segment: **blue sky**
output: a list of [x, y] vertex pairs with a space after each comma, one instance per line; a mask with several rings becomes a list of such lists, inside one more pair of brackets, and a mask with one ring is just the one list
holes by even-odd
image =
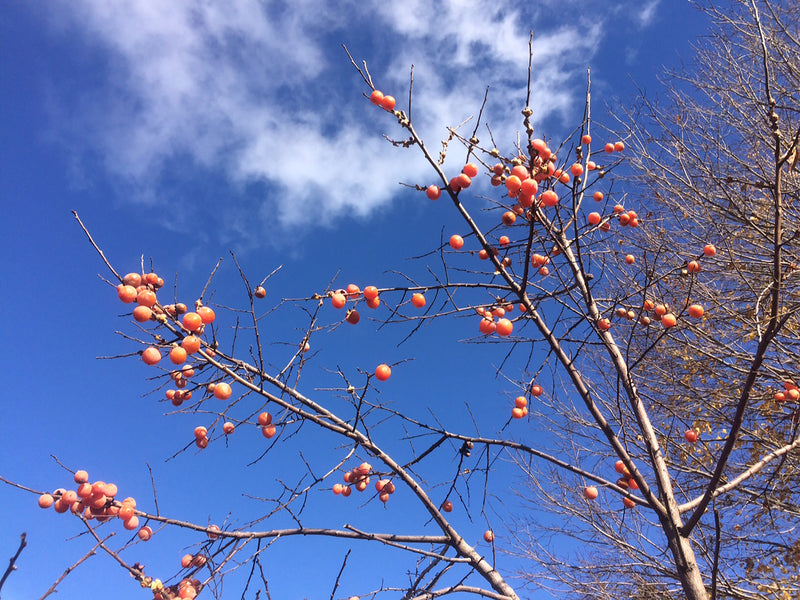
[[[412, 261], [463, 228], [449, 205], [431, 202], [397, 183], [428, 184], [433, 176], [418, 151], [393, 148], [381, 136], [398, 134], [394, 120], [362, 97], [367, 90], [340, 47], [345, 42], [356, 60], [367, 59], [375, 84], [406, 110], [410, 64], [414, 65], [413, 119], [426, 144], [436, 152], [446, 129], [477, 113], [487, 84], [491, 87], [485, 118], [503, 152], [512, 149], [524, 100], [528, 31], [534, 31], [533, 120], [538, 131], [554, 139], [568, 135], [581, 116], [587, 66], [592, 68], [595, 116], [602, 121], [606, 108], [633, 103], [637, 85], [656, 96], [661, 69], [687, 60], [704, 24], [685, 1], [596, 3], [543, 1], [536, 4], [471, 0], [397, 3], [296, 1], [212, 3], [76, 0], [44, 3], [7, 2], [0, 5], [0, 196], [6, 216], [0, 298], [4, 383], [0, 474], [40, 490], [66, 486], [70, 477], [49, 456], [108, 481], [147, 504], [152, 500], [147, 463], [154, 469], [163, 513], [199, 521], [223, 522], [230, 511], [238, 525], [264, 512], [263, 504], [241, 495], [268, 495], [276, 477], [297, 468], [297, 445], [282, 444], [253, 467], [264, 441], [242, 435], [200, 454], [190, 451], [164, 462], [185, 445], [198, 416], [172, 415], [152, 389], [149, 370], [136, 360], [97, 361], [95, 357], [132, 352], [138, 349], [113, 331], [134, 331], [124, 308], [97, 275], [108, 276], [69, 212], [77, 209], [113, 264], [124, 273], [150, 261], [186, 303], [197, 297], [219, 256], [226, 259], [213, 287], [216, 304], [241, 307], [247, 299], [228, 252], [233, 249], [253, 282], [284, 265], [269, 285], [267, 304], [324, 291], [331, 280], [388, 286], [399, 283], [398, 270], [430, 284], [425, 267], [439, 255]], [[407, 359], [381, 390], [381, 398], [411, 412], [430, 410], [453, 427], [471, 427], [464, 405], [468, 402], [489, 434], [504, 426], [513, 385], [494, 374], [506, 351], [495, 346], [458, 343], [474, 336], [473, 322], [455, 319], [432, 323], [402, 344], [411, 326], [364, 320], [356, 327], [343, 326], [321, 335], [304, 381], [309, 391], [339, 385], [330, 370], [339, 367], [357, 378], [357, 369]], [[34, 496], [0, 486], [0, 510], [10, 516], [0, 534], [0, 558], [13, 554], [20, 531], [28, 531], [29, 545], [3, 591], [8, 600], [37, 597], [88, 547], [72, 519], [36, 508]], [[270, 583], [274, 596], [313, 597], [329, 593], [345, 549], [342, 544], [292, 539], [270, 555]], [[406, 530], [419, 526], [417, 510], [395, 498], [387, 508], [319, 497], [311, 524], [337, 526], [349, 521], [382, 530]], [[145, 597], [122, 571], [101, 555], [82, 565], [59, 588], [66, 599], [96, 586], [124, 599]], [[287, 307], [264, 319], [271, 359], [280, 364], [304, 323], [302, 311]], [[160, 577], [170, 577], [192, 536], [181, 533], [132, 552]], [[392, 557], [362, 546], [349, 564], [366, 564], [358, 581], [349, 580], [338, 596], [365, 593], [395, 575], [379, 567]], [[516, 484], [511, 476], [495, 482], [499, 499], [486, 512], [501, 533], [505, 491]], [[321, 464], [336, 442], [311, 434], [300, 448]], [[487, 523], [480, 517], [460, 524], [478, 540]], [[452, 149], [446, 168], [460, 170], [464, 152]], [[328, 308], [323, 320], [331, 325], [342, 317]], [[221, 308], [221, 322], [230, 327], [234, 316]], [[387, 443], [396, 444], [397, 432], [386, 431]], [[456, 465], [432, 468], [434, 477]]]

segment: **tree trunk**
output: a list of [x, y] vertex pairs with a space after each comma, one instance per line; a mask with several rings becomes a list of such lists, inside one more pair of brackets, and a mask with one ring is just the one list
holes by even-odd
[[676, 506], [671, 508], [669, 517], [662, 519], [662, 525], [668, 540], [669, 547], [672, 553], [677, 573], [687, 600], [708, 600], [709, 597], [690, 542], [689, 538], [681, 535], [680, 530], [682, 523]]

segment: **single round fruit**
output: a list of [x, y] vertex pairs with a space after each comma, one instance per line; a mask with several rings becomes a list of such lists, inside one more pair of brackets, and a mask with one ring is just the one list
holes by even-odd
[[257, 420], [258, 424], [263, 427], [264, 426], [269, 426], [272, 422], [272, 417], [271, 413], [267, 412], [263, 412], [258, 415]]
[[197, 309], [197, 314], [199, 314], [201, 318], [203, 324], [208, 324], [212, 323], [215, 319], [215, 312], [210, 308], [206, 306], [202, 306]]
[[187, 312], [182, 319], [182, 323], [185, 329], [192, 332], [196, 332], [202, 327], [203, 323], [203, 319], [198, 313], [194, 312]]
[[526, 410], [528, 409], [518, 407], [514, 407], [513, 409], [512, 407], [512, 418], [516, 419], [520, 419], [524, 418], [525, 415], [526, 417]]
[[601, 220], [601, 215], [597, 212], [591, 212], [587, 217], [587, 222], [591, 225], [595, 226], [599, 224]]
[[559, 201], [558, 195], [552, 190], [547, 190], [541, 194], [541, 201], [544, 206], [552, 207], [557, 205]]
[[139, 527], [139, 520], [138, 516], [134, 515], [128, 519], [123, 521], [123, 527], [127, 530], [131, 531]]
[[701, 267], [698, 261], [692, 260], [687, 265], [687, 271], [690, 273], [698, 273], [701, 269]]
[[450, 237], [449, 244], [452, 248], [457, 250], [462, 248], [464, 244], [464, 239], [459, 235], [455, 234]]
[[132, 273], [134, 272], [126, 274], [123, 278], [123, 284], [129, 286], [136, 288], [142, 285], [142, 276], [138, 273]]
[[619, 152], [621, 152], [625, 150], [625, 146], [623, 142], [619, 141], [614, 143], [614, 151]]
[[268, 425], [263, 427], [262, 428], [262, 434], [265, 438], [270, 439], [275, 436], [276, 433], [276, 429], [275, 425]]
[[169, 353], [169, 358], [173, 364], [179, 365], [185, 362], [187, 358], [187, 353], [186, 349], [180, 346], [176, 346], [171, 349]]
[[510, 320], [505, 318], [502, 318], [497, 321], [496, 326], [496, 333], [502, 337], [506, 337], [512, 334], [513, 328], [513, 324]]
[[462, 173], [466, 174], [468, 177], [473, 178], [477, 176], [479, 171], [478, 166], [473, 163], [468, 163], [462, 168]]
[[610, 143], [607, 143], [604, 148], [604, 151], [607, 153], [613, 153], [615, 148], [614, 144]]
[[229, 435], [233, 433], [235, 429], [235, 425], [231, 422], [225, 422], [223, 425], [223, 432], [227, 435]]
[[334, 308], [339, 309], [343, 308], [346, 302], [346, 296], [342, 293], [336, 292], [331, 295], [331, 303]]
[[516, 165], [510, 170], [510, 175], [517, 177], [522, 181], [530, 177], [530, 173], [527, 168], [523, 165]]
[[509, 226], [513, 225], [516, 220], [516, 214], [512, 211], [507, 211], [502, 215], [501, 219], [504, 225]]
[[137, 293], [136, 288], [130, 285], [125, 285], [121, 284], [117, 286], [117, 291], [119, 299], [124, 303], [128, 304], [134, 302], [137, 298]]
[[145, 541], [149, 541], [153, 534], [152, 528], [148, 526], [144, 526], [136, 533], [140, 540]]
[[491, 317], [485, 317], [481, 319], [479, 326], [479, 331], [485, 335], [493, 334], [496, 329], [496, 325], [494, 321]]
[[192, 554], [187, 554], [182, 557], [181, 562], [181, 566], [184, 568], [188, 568], [192, 563], [193, 558], [194, 558]]
[[356, 309], [349, 309], [346, 314], [345, 319], [348, 323], [355, 325], [360, 321], [360, 315]]
[[505, 185], [509, 193], [518, 193], [521, 187], [521, 182], [520, 178], [514, 175], [510, 175], [505, 181]]
[[661, 322], [664, 328], [670, 328], [676, 325], [677, 320], [674, 314], [670, 313], [665, 313], [661, 318]]
[[146, 322], [150, 320], [152, 316], [152, 309], [148, 307], [142, 305], [138, 305], [133, 311], [132, 316], [136, 321], [141, 323]]
[[583, 135], [581, 139], [581, 144], [586, 145], [590, 144], [592, 139], [590, 135], [586, 134], [584, 135]]
[[379, 294], [377, 287], [373, 286], [368, 286], [364, 288], [363, 293], [365, 300], [369, 301], [378, 298]]
[[590, 500], [595, 500], [598, 496], [598, 492], [597, 488], [593, 486], [588, 486], [590, 487], [585, 487], [583, 493], [584, 497]]
[[155, 365], [161, 360], [162, 356], [160, 350], [157, 348], [152, 346], [145, 349], [142, 353], [142, 359], [145, 364], [150, 365]]
[[74, 473], [74, 479], [75, 483], [80, 484], [86, 483], [89, 479], [88, 472], [85, 470], [79, 470]]
[[488, 530], [484, 533], [483, 538], [487, 543], [492, 543], [494, 540], [494, 535], [492, 530]]
[[378, 90], [373, 90], [370, 96], [370, 100], [374, 105], [380, 106], [384, 96], [382, 92]]
[[264, 287], [260, 286], [259, 286], [255, 288], [254, 292], [254, 296], [257, 298], [262, 299], [266, 297], [266, 291]]
[[593, 195], [593, 199], [598, 202], [602, 201], [604, 198], [604, 193], [600, 191], [595, 191]]
[[203, 426], [197, 426], [194, 430], [194, 435], [196, 439], [201, 439], [207, 436], [207, 428]]
[[138, 293], [136, 300], [139, 305], [144, 306], [151, 308], [156, 304], [157, 300], [156, 294], [152, 291], [148, 289], [144, 289]]
[[610, 329], [611, 325], [610, 320], [606, 318], [601, 318], [597, 323], [597, 327], [602, 331], [607, 331]]
[[615, 471], [618, 473], [622, 474], [623, 472], [626, 468], [623, 461], [622, 460], [618, 460], [615, 464]]
[[50, 494], [42, 494], [38, 500], [38, 505], [40, 508], [47, 509], [53, 506], [55, 502], [54, 497]]
[[375, 371], [375, 377], [380, 381], [386, 381], [391, 375], [391, 368], [386, 364], [379, 364]]
[[537, 397], [541, 396], [543, 392], [543, 388], [539, 385], [535, 384], [530, 387], [530, 392], [532, 396]]
[[697, 442], [698, 438], [698, 432], [694, 429], [690, 429], [685, 431], [684, 436], [687, 442], [692, 443], [692, 444]]
[[214, 391], [214, 395], [216, 399], [222, 400], [226, 400], [230, 398], [232, 394], [232, 388], [228, 383], [220, 382], [215, 384]]
[[395, 98], [389, 95], [385, 95], [382, 99], [380, 103], [381, 107], [388, 111], [393, 111], [396, 103]]
[[715, 246], [711, 244], [707, 244], [706, 246], [705, 244], [703, 251], [704, 255], [708, 257], [712, 257], [716, 255], [716, 250]]
[[688, 307], [687, 311], [689, 315], [693, 318], [697, 318], [697, 319], [701, 318], [704, 314], [704, 309], [702, 305], [698, 304], [693, 304]]
[[447, 513], [452, 512], [453, 508], [453, 505], [451, 501], [447, 500], [442, 503], [441, 508], [442, 511]]
[[538, 182], [534, 179], [529, 177], [521, 181], [520, 194], [525, 196], [530, 197], [534, 196], [538, 191]]
[[134, 514], [135, 509], [132, 505], [127, 503], [123, 503], [123, 505], [119, 508], [118, 517], [124, 521], [131, 518]]
[[574, 177], [578, 177], [583, 174], [584, 170], [583, 166], [579, 163], [575, 163], [571, 166], [570, 171]]
[[441, 193], [440, 188], [435, 185], [430, 185], [426, 190], [427, 197], [431, 200], [436, 200], [440, 197]]
[[411, 301], [414, 307], [418, 308], [422, 308], [426, 305], [426, 301], [425, 296], [421, 293], [413, 293]]
[[182, 340], [181, 345], [186, 351], [189, 354], [193, 354], [200, 350], [201, 346], [201, 340], [196, 336], [192, 335], [188, 335]]

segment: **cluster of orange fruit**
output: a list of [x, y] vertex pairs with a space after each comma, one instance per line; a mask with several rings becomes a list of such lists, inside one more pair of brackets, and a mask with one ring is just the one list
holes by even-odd
[[[332, 486], [332, 490], [335, 495], [340, 495], [347, 497], [351, 495], [353, 486], [357, 491], [362, 492], [366, 490], [370, 482], [370, 475], [372, 472], [372, 465], [366, 462], [344, 473], [343, 478], [344, 484], [337, 483]], [[375, 488], [379, 498], [383, 503], [387, 502], [391, 494], [395, 493], [395, 485], [390, 479], [379, 479], [375, 484]]]
[[199, 579], [194, 579], [184, 578], [178, 584], [171, 586], [163, 586], [159, 580], [150, 583], [150, 587], [153, 592], [153, 600], [192, 600], [196, 598], [202, 588], [202, 584]]
[[[95, 519], [102, 522], [118, 517], [123, 523], [123, 527], [127, 530], [136, 530], [139, 526], [139, 517], [135, 514], [136, 502], [132, 497], [125, 498], [122, 502], [115, 500], [119, 490], [115, 484], [98, 481], [90, 483], [87, 471], [79, 470], [74, 473], [74, 481], [77, 485], [76, 490], [60, 488], [51, 493], [41, 494], [38, 499], [38, 506], [45, 509], [52, 508], [59, 513], [65, 513], [69, 511], [74, 514], [79, 514], [88, 520]], [[138, 537], [146, 542], [152, 535], [152, 529], [147, 525], [138, 530]]]
[[[515, 400], [514, 406], [512, 409], [512, 418], [517, 419], [522, 419], [528, 415], [528, 402], [526, 396], [518, 396]], [[533, 384], [530, 388], [530, 395], [533, 397], [537, 397], [541, 396], [543, 392], [543, 388], [537, 384]]]
[[788, 401], [792, 401], [797, 402], [800, 398], [800, 390], [794, 381], [786, 381], [783, 383], [784, 391], [775, 393], [774, 398], [776, 402], [781, 403]]
[[[164, 323], [168, 317], [174, 319], [181, 327], [183, 336], [179, 343], [173, 343], [169, 348], [168, 355], [170, 362], [180, 368], [171, 371], [170, 376], [177, 389], [166, 389], [165, 396], [176, 408], [192, 397], [192, 390], [186, 388], [190, 379], [196, 374], [195, 365], [183, 364], [193, 355], [199, 352], [204, 344], [199, 336], [203, 335], [205, 327], [215, 321], [216, 316], [214, 310], [196, 301], [194, 312], [189, 312], [186, 305], [182, 303], [160, 306], [156, 294], [159, 288], [163, 286], [164, 280], [154, 273], [142, 275], [136, 273], [128, 273], [117, 287], [118, 298], [125, 303], [137, 303], [132, 315], [138, 323], [153, 320]], [[210, 382], [204, 386], [207, 393], [220, 400], [228, 400], [234, 391], [228, 382]], [[156, 346], [151, 346], [142, 351], [142, 360], [148, 365], [156, 365], [163, 359], [162, 349]], [[198, 426], [194, 431], [196, 445], [201, 449], [207, 447], [209, 440], [206, 427]], [[265, 437], [270, 438], [274, 436], [277, 430], [270, 422], [259, 424]], [[223, 430], [226, 435], [233, 433], [235, 425], [229, 421], [224, 423]], [[254, 292], [255, 296], [261, 298], [266, 296], [266, 291], [259, 285]], [[216, 355], [212, 348], [207, 347], [202, 350], [206, 355], [212, 358]]]
[[[615, 464], [615, 471], [623, 476], [617, 480], [616, 484], [621, 488], [628, 490], [638, 490], [639, 488], [628, 469], [620, 459]], [[593, 486], [586, 486], [583, 492], [584, 497], [590, 500], [596, 499], [599, 494], [597, 487]], [[636, 503], [628, 497], [623, 497], [623, 504], [625, 508], [634, 508]]]

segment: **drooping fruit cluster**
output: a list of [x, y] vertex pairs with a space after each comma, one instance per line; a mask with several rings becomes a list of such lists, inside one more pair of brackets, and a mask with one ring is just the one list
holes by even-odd
[[[65, 513], [69, 510], [72, 514], [81, 515], [87, 520], [96, 520], [102, 523], [118, 516], [126, 530], [136, 530], [139, 526], [139, 519], [136, 513], [136, 502], [134, 498], [129, 497], [120, 502], [115, 499], [118, 494], [118, 489], [115, 484], [98, 481], [90, 483], [88, 473], [84, 470], [77, 470], [74, 475], [74, 481], [77, 485], [76, 489], [70, 489], [60, 488], [51, 493], [40, 494], [38, 500], [39, 507], [47, 509], [52, 507], [58, 513]], [[139, 538], [145, 541], [152, 535], [152, 529], [146, 526], [139, 530]]]
[[[623, 489], [633, 491], [639, 489], [639, 486], [633, 478], [628, 468], [624, 465], [623, 461], [619, 460], [615, 463], [615, 471], [623, 476], [616, 481], [617, 486]], [[634, 501], [627, 497], [623, 497], [623, 504], [625, 508], [634, 508], [636, 504]]]
[[199, 579], [194, 579], [184, 578], [177, 584], [170, 586], [164, 586], [160, 580], [149, 580], [149, 577], [145, 581], [149, 581], [148, 585], [153, 593], [153, 600], [191, 600], [197, 597], [203, 587]]
[[512, 417], [515, 419], [521, 419], [528, 415], [527, 398], [524, 396], [518, 396], [515, 400], [515, 405], [512, 409]]
[[794, 381], [788, 380], [783, 383], [784, 391], [777, 392], [774, 396], [775, 401], [781, 404], [788, 401], [797, 402], [800, 400], [800, 389]]
[[[353, 302], [357, 305], [362, 295], [368, 308], [375, 309], [380, 306], [379, 290], [374, 286], [367, 286], [362, 292], [358, 285], [350, 283], [346, 289], [340, 289], [333, 291], [328, 294], [331, 300], [331, 304], [334, 308], [339, 309], [344, 308], [348, 300]], [[351, 324], [357, 324], [360, 318], [355, 306], [347, 311], [345, 320]]]
[[[340, 495], [347, 497], [351, 495], [353, 486], [357, 491], [362, 492], [366, 490], [370, 482], [370, 476], [373, 472], [372, 467], [369, 463], [365, 462], [360, 465], [344, 473], [343, 478], [344, 484], [337, 483], [333, 485], [332, 490], [335, 495]], [[380, 479], [375, 482], [375, 489], [381, 502], [386, 503], [391, 495], [395, 492], [395, 485], [390, 479]]]
[[513, 304], [504, 304], [500, 306], [490, 307], [480, 307], [476, 308], [476, 313], [481, 317], [479, 323], [479, 331], [486, 336], [496, 333], [499, 337], [507, 337], [511, 335], [514, 325], [512, 320], [508, 318], [513, 310]]

